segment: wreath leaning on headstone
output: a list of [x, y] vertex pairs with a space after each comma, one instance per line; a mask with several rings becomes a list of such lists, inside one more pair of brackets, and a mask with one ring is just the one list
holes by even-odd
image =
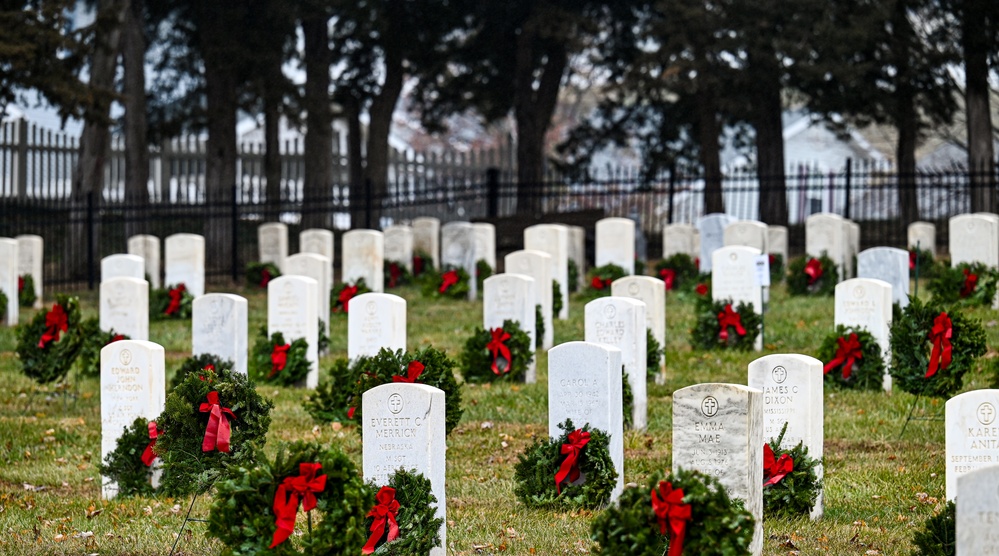
[[129, 339], [127, 335], [119, 334], [113, 330], [109, 331], [104, 331], [100, 329], [98, 318], [90, 318], [83, 321], [81, 325], [82, 344], [77, 357], [77, 368], [80, 375], [90, 377], [100, 377], [100, 352], [107, 345], [116, 341]]
[[545, 332], [545, 321], [541, 305], [537, 304], [535, 307], [535, 337], [536, 335], [535, 349], [541, 349], [543, 345]]
[[787, 280], [788, 292], [792, 295], [813, 295], [830, 296], [834, 294], [839, 276], [836, 264], [824, 251], [820, 257], [801, 257], [791, 260], [788, 265]]
[[926, 519], [922, 527], [914, 533], [912, 543], [915, 547], [913, 556], [956, 556], [956, 505], [954, 500], [945, 502], [942, 508], [932, 516]]
[[249, 375], [255, 381], [264, 382], [276, 385], [291, 386], [304, 379], [308, 374], [312, 363], [307, 358], [308, 344], [305, 339], [299, 338], [288, 344], [281, 332], [276, 332], [268, 338], [266, 328], [261, 327], [254, 345], [249, 362]]
[[408, 284], [412, 281], [412, 276], [406, 266], [403, 262], [392, 260], [386, 260], [384, 266], [384, 283], [386, 288], [393, 289]]
[[891, 374], [895, 385], [912, 394], [948, 399], [962, 389], [963, 375], [972, 368], [976, 359], [986, 352], [986, 339], [984, 329], [978, 320], [966, 316], [959, 311], [945, 311], [941, 305], [934, 303], [925, 304], [914, 297], [910, 303], [891, 324], [890, 339], [892, 354]]
[[610, 295], [611, 285], [616, 280], [628, 276], [623, 268], [612, 263], [591, 269], [588, 274], [588, 292], [599, 296]]
[[653, 379], [660, 373], [660, 360], [664, 353], [663, 348], [655, 337], [651, 329], [647, 329], [647, 379]]
[[8, 298], [4, 292], [0, 291], [0, 322], [6, 323], [6, 319], [8, 303]]
[[164, 289], [152, 289], [150, 296], [150, 318], [155, 320], [172, 319], [190, 319], [192, 311], [193, 296], [187, 289], [185, 284], [181, 283], [176, 285], [171, 285]]
[[354, 393], [354, 388], [363, 369], [367, 363], [368, 357], [360, 356], [352, 363], [346, 358], [337, 358], [325, 373], [325, 378], [320, 381], [317, 387], [303, 403], [304, 408], [316, 422], [321, 423], [339, 422], [344, 423], [351, 423], [349, 413]]
[[433, 259], [428, 252], [414, 248], [412, 264], [413, 271], [412, 273], [414, 277], [418, 277], [423, 276], [424, 272], [433, 268]]
[[818, 477], [817, 468], [820, 462], [808, 455], [808, 449], [802, 441], [789, 450], [780, 447], [788, 426], [785, 422], [778, 437], [763, 445], [764, 482], [763, 486], [764, 518], [772, 517], [783, 518], [809, 514], [814, 506], [822, 487], [821, 481]]
[[[218, 539], [234, 554], [360, 554], [366, 539], [366, 533], [359, 524], [376, 499], [374, 489], [364, 483], [351, 459], [336, 448], [325, 448], [313, 443], [297, 442], [279, 447], [273, 463], [263, 458], [255, 463], [236, 470], [217, 485], [208, 519], [208, 535]], [[300, 513], [307, 515], [305, 520], [297, 519]]]
[[39, 311], [29, 323], [23, 324], [16, 329], [17, 341], [16, 351], [20, 360], [24, 374], [41, 384], [47, 384], [65, 378], [77, 357], [83, 342], [81, 330], [81, 314], [78, 298], [59, 294], [56, 303], [47, 311]]
[[962, 263], [954, 267], [943, 267], [936, 272], [935, 276], [929, 283], [927, 287], [933, 295], [933, 302], [947, 305], [954, 304], [973, 306], [991, 306], [996, 295], [997, 283], [999, 279], [999, 271], [988, 267], [981, 263]]
[[281, 272], [275, 264], [268, 262], [249, 262], [246, 268], [245, 275], [246, 282], [248, 286], [255, 286], [265, 290], [268, 286], [269, 282], [273, 279], [281, 276]]
[[178, 495], [207, 490], [216, 480], [225, 478], [241, 466], [250, 467], [255, 464], [263, 447], [271, 419], [270, 414], [273, 404], [258, 394], [254, 386], [245, 375], [226, 369], [216, 369], [188, 375], [167, 397], [164, 411], [156, 420], [162, 432], [157, 439], [156, 451], [163, 461], [162, 491], [169, 495]]
[[697, 282], [698, 270], [693, 259], [690, 255], [683, 253], [676, 253], [656, 263], [655, 268], [656, 276], [665, 282], [665, 289], [668, 291], [688, 291], [693, 289]]
[[[392, 351], [386, 348], [381, 349], [378, 354], [365, 360], [363, 365], [358, 366], [357, 381], [354, 385], [349, 416], [358, 423], [362, 423], [362, 396], [365, 391], [386, 383], [401, 382], [425, 384], [442, 390], [445, 395], [446, 433], [449, 434], [459, 422], [464, 410], [461, 404], [461, 392], [453, 371], [455, 364], [444, 352], [431, 347], [426, 347], [414, 352]], [[362, 432], [362, 427], [357, 427], [358, 432]]]
[[427, 269], [424, 273], [424, 280], [423, 291], [424, 295], [431, 297], [446, 297], [454, 299], [466, 299], [469, 291], [469, 277], [468, 272], [463, 269], [449, 266], [444, 268], [439, 274], [431, 269]]
[[364, 279], [360, 277], [356, 282], [352, 283], [344, 282], [337, 286], [331, 289], [330, 303], [331, 305], [330, 309], [333, 314], [348, 314], [350, 300], [358, 295], [371, 292]]
[[885, 371], [884, 359], [881, 348], [872, 334], [864, 328], [839, 325], [823, 341], [816, 356], [824, 363], [825, 383], [866, 390], [878, 390], [882, 388]]
[[522, 330], [517, 321], [505, 320], [500, 327], [489, 329], [477, 328], [471, 337], [466, 342], [457, 362], [466, 383], [481, 383], [504, 379], [519, 382], [524, 380], [527, 369], [534, 357], [534, 350], [527, 333]]
[[569, 258], [567, 262], [568, 285], [569, 293], [575, 293], [579, 290], [580, 269], [575, 259]]
[[32, 308], [37, 298], [35, 290], [33, 275], [29, 274], [25, 274], [18, 277], [18, 295], [19, 307]]
[[151, 485], [152, 465], [157, 456], [156, 445], [160, 430], [156, 423], [139, 416], [130, 427], [126, 427], [123, 434], [118, 438], [115, 449], [109, 453], [99, 467], [101, 475], [117, 483], [117, 496], [149, 496], [157, 490]]
[[760, 331], [762, 320], [761, 316], [753, 310], [752, 305], [744, 302], [734, 305], [731, 299], [714, 301], [706, 295], [697, 298], [696, 308], [697, 320], [691, 332], [691, 345], [696, 349], [732, 348], [742, 350], [751, 350]]
[[785, 277], [784, 258], [782, 254], [776, 253], [769, 253], [768, 256], [769, 260], [771, 284], [776, 284], [783, 281]]
[[520, 456], [515, 468], [515, 481], [514, 492], [518, 499], [528, 507], [547, 507], [556, 506], [596, 508], [607, 503], [616, 484], [617, 473], [609, 453], [610, 436], [605, 432], [585, 425], [577, 430], [571, 420], [567, 420], [557, 426], [564, 432], [557, 438], [540, 438]]
[[564, 302], [563, 301], [562, 291], [559, 281], [552, 279], [552, 301], [553, 317], [558, 317], [562, 310]]
[[218, 369], [234, 369], [234, 363], [215, 354], [206, 353], [184, 359], [176, 371], [170, 383], [170, 390], [174, 389], [178, 385], [185, 380], [187, 376], [193, 373], [197, 373], [202, 377], [205, 370], [214, 371]]
[[365, 525], [370, 534], [360, 554], [371, 554], [401, 556], [429, 554], [432, 548], [442, 545], [439, 532], [444, 520], [436, 517], [437, 498], [433, 495], [431, 481], [419, 473], [414, 473], [400, 468], [390, 476], [388, 484], [380, 487], [376, 495], [376, 503], [366, 516]]
[[682, 554], [704, 556], [725, 556], [748, 555], [754, 531], [754, 518], [744, 507], [741, 500], [731, 498], [717, 479], [699, 472], [681, 469], [664, 480], [656, 474], [644, 487], [635, 486], [625, 489], [616, 504], [599, 514], [591, 525], [591, 540], [595, 542], [591, 553], [609, 556], [625, 555], [634, 556], [678, 556]]
[[485, 259], [480, 259], [476, 261], [476, 279], [478, 291], [482, 293], [484, 280], [492, 276], [494, 272], [493, 268]]

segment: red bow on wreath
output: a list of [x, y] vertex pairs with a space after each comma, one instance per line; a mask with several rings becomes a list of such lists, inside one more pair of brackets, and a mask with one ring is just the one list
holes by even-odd
[[504, 342], [512, 337], [501, 328], [490, 329], [491, 339], [486, 348], [492, 353], [492, 362], [491, 369], [497, 376], [510, 371], [512, 360], [510, 349]]
[[285, 344], [283, 345], [274, 345], [271, 356], [272, 369], [267, 378], [271, 378], [284, 369], [287, 363], [288, 352], [290, 348], [290, 344]]
[[820, 260], [812, 258], [807, 261], [803, 272], [808, 276], [808, 285], [812, 285], [823, 275], [823, 271]]
[[155, 447], [158, 435], [157, 425], [155, 421], [150, 421], [148, 424], [148, 432], [150, 440], [143, 453], [141, 456], [141, 462], [147, 466], [151, 466], [154, 460], [158, 455], [155, 451]]
[[422, 257], [418, 255], [413, 255], [413, 272], [414, 276], [418, 276], [422, 274], [424, 266], [424, 261]]
[[268, 268], [264, 267], [261, 272], [261, 280], [259, 286], [261, 288], [266, 288], [269, 283], [271, 279], [271, 275]]
[[209, 412], [210, 414], [202, 446], [203, 452], [208, 452], [217, 448], [220, 452], [230, 453], [231, 426], [225, 415], [228, 415], [235, 419], [235, 415], [230, 408], [221, 407], [217, 391], [212, 391], [207, 394], [207, 403], [200, 404], [200, 412]]
[[914, 251], [909, 251], [909, 269], [912, 270], [914, 269], [916, 265], [917, 253]]
[[23, 291], [24, 287], [24, 281], [25, 283], [23, 276], [19, 276], [18, 279], [18, 291], [19, 295]]
[[438, 291], [443, 294], [452, 286], [457, 284], [460, 278], [456, 270], [449, 270], [443, 274], [441, 284]]
[[402, 274], [398, 264], [394, 263], [390, 263], [389, 268], [389, 279], [388, 288], [395, 288]]
[[421, 362], [417, 361], [413, 361], [408, 364], [407, 372], [407, 376], [394, 375], [392, 378], [394, 383], [398, 383], [402, 382], [409, 383], [415, 383], [425, 368]]
[[946, 312], [942, 312], [935, 318], [933, 327], [929, 335], [929, 339], [933, 346], [931, 352], [929, 366], [925, 378], [929, 378], [935, 375], [938, 369], [946, 369], [952, 361], [952, 349], [951, 340], [953, 333], [951, 320]]
[[708, 287], [707, 285], [703, 283], [699, 283], [695, 288], [695, 292], [699, 295], [703, 296], [707, 294], [708, 292]]
[[56, 303], [46, 315], [46, 330], [42, 335], [38, 344], [38, 348], [45, 349], [47, 344], [59, 340], [60, 333], [68, 331], [68, 316], [61, 304]]
[[839, 346], [837, 349], [834, 359], [824, 365], [824, 373], [827, 373], [833, 369], [841, 365], [843, 366], [842, 376], [844, 380], [848, 380], [852, 373], [852, 367], [856, 361], [862, 358], [861, 346], [856, 333], [851, 333], [849, 338], [841, 337], [837, 339]]
[[976, 288], [978, 278], [977, 274], [971, 273], [969, 268], [965, 268], [963, 271], [965, 278], [959, 294], [960, 298], [965, 298], [973, 294]]
[[184, 284], [180, 284], [168, 292], [170, 301], [163, 314], [172, 315], [179, 311], [183, 295], [186, 290], [186, 286]]
[[370, 527], [371, 535], [362, 550], [362, 554], [373, 554], [377, 544], [386, 533], [388, 527], [386, 542], [390, 542], [397, 539], [400, 533], [396, 518], [401, 504], [395, 499], [395, 489], [387, 486], [382, 486], [376, 496], [377, 503], [366, 517], [374, 518]]
[[349, 311], [349, 302], [356, 294], [358, 290], [357, 285], [345, 285], [341, 290], [338, 297], [338, 303], [342, 306], [345, 313]]
[[683, 489], [673, 489], [671, 482], [660, 481], [657, 494], [656, 488], [651, 491], [652, 507], [660, 527], [660, 534], [665, 535], [668, 527], [669, 533], [669, 549], [668, 556], [678, 556], [682, 554], [687, 522], [691, 520], [691, 506], [682, 502], [684, 495]]
[[582, 450], [590, 440], [590, 433], [578, 429], [568, 434], [568, 444], [561, 445], [561, 454], [567, 455], [566, 456], [555, 476], [557, 491], [560, 495], [561, 489], [561, 484], [567, 480], [571, 483], [579, 479], [581, 472], [578, 466], [578, 459]]
[[675, 270], [668, 268], [664, 268], [660, 270], [660, 275], [665, 283], [665, 289], [668, 291], [672, 290], [674, 286], [675, 274]]
[[717, 319], [720, 328], [719, 335], [719, 341], [727, 342], [729, 336], [728, 329], [730, 326], [735, 327], [736, 333], [741, 336], [746, 335], [746, 331], [741, 322], [741, 316], [737, 312], [733, 310], [731, 304], [726, 304], [722, 312], [718, 313]]
[[776, 484], [793, 471], [793, 461], [790, 455], [786, 453], [781, 455], [780, 458], [775, 458], [775, 454], [769, 444], [765, 443], [763, 449], [764, 481], [763, 488]]
[[303, 511], [308, 512], [315, 508], [317, 504], [316, 494], [325, 491], [327, 475], [315, 476], [321, 468], [320, 463], [299, 463], [299, 476], [285, 477], [275, 493], [273, 508], [275, 515], [276, 529], [274, 533], [272, 543], [269, 548], [273, 548], [287, 539], [293, 533], [300, 499]]

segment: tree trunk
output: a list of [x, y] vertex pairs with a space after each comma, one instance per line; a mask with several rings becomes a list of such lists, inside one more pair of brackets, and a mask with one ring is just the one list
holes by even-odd
[[[364, 181], [364, 174], [362, 145], [363, 145], [362, 127], [360, 119], [360, 101], [353, 96], [347, 95], [342, 102], [344, 114], [348, 125], [347, 142], [348, 172], [348, 189], [352, 196], [354, 191], [361, 192]], [[362, 204], [350, 204], [351, 222], [364, 222], [365, 209]]]
[[724, 213], [724, 206], [722, 191], [722, 185], [719, 141], [721, 130], [718, 120], [717, 97], [712, 89], [706, 87], [699, 89], [697, 111], [700, 159], [704, 173], [704, 197], [705, 213]]
[[[367, 139], [365, 174], [363, 186], [372, 188], [367, 192], [368, 198], [363, 195], [355, 196], [353, 188], [351, 192], [351, 206], [357, 200], [371, 201], [371, 205], [368, 209], [370, 215], [362, 225], [378, 230], [381, 214], [381, 207], [388, 196], [389, 136], [394, 110], [402, 90], [404, 75], [403, 55], [400, 45], [390, 40], [385, 46], [384, 64], [385, 80], [378, 95], [373, 99], [369, 111], [369, 123]], [[352, 228], [361, 227], [361, 223], [352, 222]]]
[[143, 232], [144, 215], [150, 199], [148, 186], [149, 172], [149, 151], [147, 143], [147, 128], [144, 54], [146, 50], [146, 42], [143, 27], [144, 0], [131, 0], [130, 6], [126, 13], [122, 43], [122, 58], [124, 70], [124, 90], [125, 180], [125, 200], [128, 207], [125, 223], [126, 238]]
[[999, 208], [995, 186], [994, 169], [994, 154], [988, 78], [989, 70], [988, 63], [989, 39], [986, 25], [979, 10], [974, 9], [975, 0], [964, 0], [962, 14], [962, 46], [964, 54], [966, 82], [965, 93], [966, 118], [968, 145], [968, 166], [971, 173], [971, 209], [975, 212], [997, 212]]
[[236, 131], [237, 109], [237, 82], [229, 60], [217, 51], [209, 48], [204, 51], [205, 80], [206, 84], [206, 103], [208, 136], [206, 144], [205, 190], [207, 202], [205, 218], [206, 251], [213, 254], [207, 260], [214, 264], [213, 270], [230, 270], [233, 254], [231, 248], [231, 221], [224, 218], [208, 217], [208, 212], [227, 214], [233, 201], [233, 194], [236, 183], [237, 141]]
[[898, 191], [901, 223], [906, 224], [919, 220], [918, 200], [916, 188], [916, 159], [915, 155], [918, 139], [918, 116], [912, 98], [912, 90], [908, 87], [903, 87], [895, 94], [898, 101], [898, 113], [899, 119], [896, 123], [898, 132], [896, 151], [898, 182]]
[[269, 84], [265, 84], [264, 113], [264, 151], [263, 170], [265, 179], [268, 220], [278, 221], [281, 203], [281, 182], [282, 170], [279, 127], [281, 115], [281, 95], [272, 90], [274, 81], [268, 80]]
[[785, 172], [781, 88], [781, 70], [775, 53], [766, 53], [750, 65], [755, 69], [754, 113], [753, 120], [757, 153], [757, 172], [760, 190], [759, 203], [759, 221], [772, 225], [786, 226], [788, 222], [788, 211]]
[[332, 55], [329, 47], [328, 16], [320, 12], [301, 19], [304, 38], [306, 76], [304, 104], [307, 111], [306, 123], [307, 133], [305, 140], [305, 162], [303, 204], [308, 209], [302, 211], [303, 228], [327, 227], [327, 203], [330, 197], [333, 178], [332, 143], [332, 118], [329, 69]]

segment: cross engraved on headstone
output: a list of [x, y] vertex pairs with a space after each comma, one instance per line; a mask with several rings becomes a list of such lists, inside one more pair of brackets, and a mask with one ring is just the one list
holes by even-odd
[[403, 400], [401, 395], [397, 393], [390, 395], [388, 401], [388, 405], [389, 409], [393, 414], [397, 414], [401, 412], [403, 408]]
[[782, 366], [776, 366], [772, 372], [774, 381], [779, 384], [784, 382], [787, 377], [787, 373], [786, 369]]
[[718, 409], [718, 403], [716, 398], [712, 396], [707, 396], [702, 400], [701, 405], [701, 410], [703, 414], [707, 417], [713, 417], [717, 413]]
[[984, 425], [989, 425], [995, 420], [996, 412], [994, 406], [990, 403], [986, 402], [979, 405], [977, 412], [978, 421]]

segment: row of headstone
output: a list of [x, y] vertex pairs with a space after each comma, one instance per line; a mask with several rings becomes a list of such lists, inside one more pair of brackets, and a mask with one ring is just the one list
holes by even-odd
[[19, 310], [18, 296], [19, 292], [18, 283], [18, 270], [19, 254], [18, 243], [15, 239], [7, 238], [0, 238], [0, 289], [7, 298], [7, 304], [5, 322], [7, 326], [14, 326], [18, 324]]
[[860, 236], [860, 229], [858, 224], [833, 213], [817, 213], [809, 216], [805, 222], [806, 254], [811, 257], [819, 257], [825, 253], [836, 264], [839, 271], [839, 279], [844, 280], [855, 276], [854, 259], [859, 254]]
[[892, 380], [888, 370], [890, 363], [890, 355], [889, 333], [892, 321], [892, 285], [882, 280], [863, 278], [856, 278], [840, 282], [835, 289], [834, 324], [863, 328], [872, 334], [881, 350], [885, 365], [885, 374], [883, 378], [883, 389], [891, 392]]
[[[506, 320], [517, 321], [519, 328], [529, 336], [532, 352], [536, 346], [537, 330], [536, 316], [537, 292], [537, 281], [529, 275], [512, 273], [500, 273], [485, 279], [483, 283], [483, 327], [488, 330], [501, 327]], [[525, 383], [536, 383], [536, 361], [532, 360], [526, 372]]]
[[19, 308], [19, 277], [30, 275], [33, 281], [36, 298], [33, 307], [37, 309], [41, 308], [43, 303], [43, 273], [42, 268], [44, 244], [43, 239], [36, 235], [21, 235], [14, 238], [0, 238], [0, 289], [7, 298], [7, 304], [6, 315], [1, 316], [8, 327], [18, 324]]

